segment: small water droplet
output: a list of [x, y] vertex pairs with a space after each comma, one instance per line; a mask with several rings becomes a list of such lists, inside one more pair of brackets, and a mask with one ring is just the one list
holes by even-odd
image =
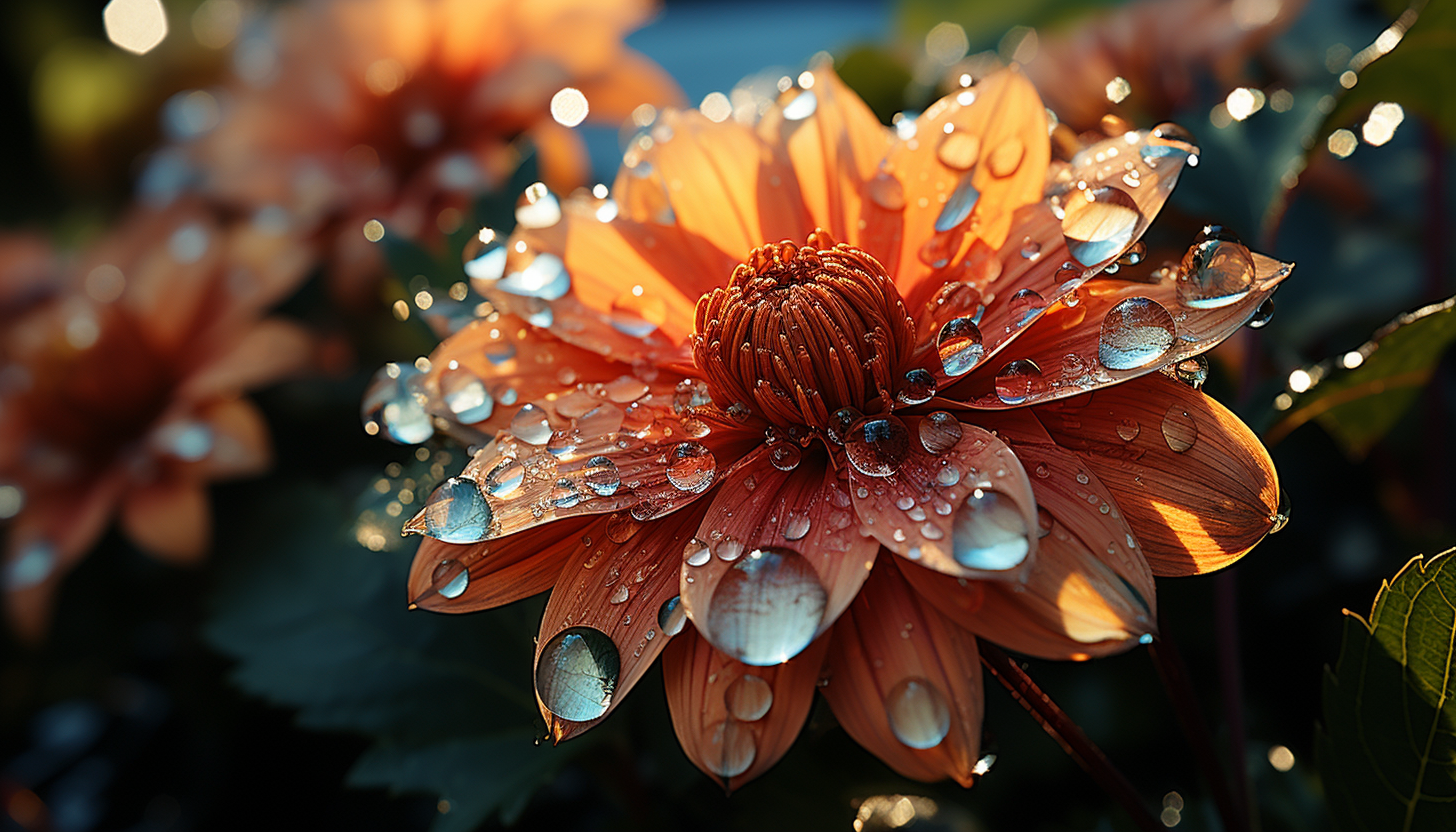
[[710, 487], [716, 474], [716, 461], [712, 453], [704, 446], [696, 442], [681, 442], [669, 452], [669, 461], [666, 473], [667, 478], [672, 485], [680, 490], [692, 493], [700, 493]]
[[454, 599], [460, 597], [468, 587], [469, 581], [469, 572], [463, 565], [454, 560], [448, 559], [439, 562], [431, 573], [431, 587], [441, 596], [448, 599]]
[[1154, 128], [1146, 138], [1139, 151], [1144, 162], [1153, 167], [1157, 167], [1163, 158], [1170, 157], [1179, 160], [1195, 158], [1199, 150], [1191, 134], [1177, 125], [1169, 123], [1163, 123]]
[[688, 541], [683, 550], [683, 559], [689, 566], [702, 566], [708, 563], [710, 559], [710, 550], [706, 542], [694, 537]]
[[784, 538], [791, 541], [801, 539], [806, 536], [811, 527], [811, 515], [806, 511], [800, 511], [792, 514], [783, 529]]
[[940, 455], [950, 450], [961, 440], [963, 433], [960, 423], [951, 413], [944, 411], [935, 411], [920, 421], [918, 431], [922, 446], [931, 454]]
[[386, 438], [401, 444], [417, 444], [427, 441], [434, 433], [433, 423], [423, 404], [423, 396], [417, 395], [416, 388], [422, 380], [422, 373], [412, 365], [390, 363], [376, 372], [366, 390], [361, 403], [361, 418], [367, 430], [374, 434], [381, 426]]
[[546, 412], [534, 404], [528, 403], [521, 408], [512, 418], [509, 428], [512, 435], [524, 442], [534, 445], [543, 445], [552, 437], [552, 431]]
[[871, 201], [882, 208], [892, 211], [904, 210], [906, 203], [903, 186], [899, 179], [885, 172], [881, 171], [871, 178], [866, 186]]
[[1168, 409], [1164, 417], [1162, 425], [1162, 433], [1169, 448], [1175, 452], [1180, 453], [1187, 451], [1195, 444], [1198, 436], [1198, 428], [1192, 416], [1178, 405], [1174, 405]]
[[687, 621], [687, 610], [681, 603], [680, 596], [673, 596], [662, 604], [659, 610], [657, 619], [659, 627], [665, 635], [670, 637], [676, 635], [682, 631]]
[[941, 139], [937, 147], [937, 157], [941, 163], [954, 170], [965, 171], [974, 166], [980, 155], [980, 141], [979, 137], [967, 131], [952, 131]]
[[852, 407], [844, 407], [831, 414], [826, 427], [826, 432], [830, 440], [842, 445], [851, 428], [864, 417], [860, 411]]
[[1016, 292], [1009, 301], [1009, 311], [1013, 327], [1022, 327], [1029, 323], [1049, 305], [1042, 295], [1031, 289], [1025, 288]]
[[1019, 359], [1008, 362], [995, 377], [995, 386], [998, 397], [1008, 405], [1020, 404], [1041, 392], [1044, 381], [1040, 367], [1031, 359]]
[[937, 387], [934, 376], [926, 370], [921, 368], [915, 368], [908, 371], [904, 374], [901, 388], [897, 394], [897, 398], [902, 404], [913, 405], [924, 403], [934, 397]]
[[732, 562], [737, 560], [742, 554], [744, 550], [744, 543], [730, 535], [724, 537], [714, 545], [714, 552], [723, 562]]
[[992, 175], [998, 178], [1004, 178], [1011, 175], [1019, 168], [1025, 153], [1025, 145], [1018, 137], [1011, 136], [1000, 143], [991, 153], [987, 161], [987, 165]]
[[783, 663], [803, 650], [817, 634], [827, 603], [827, 594], [812, 566], [794, 550], [778, 547], [761, 547], [736, 562], [722, 576], [710, 602], [706, 620], [706, 635], [718, 649], [747, 664], [765, 666]]
[[470, 370], [463, 367], [448, 368], [441, 374], [439, 382], [443, 402], [461, 423], [470, 424], [488, 419], [493, 411], [494, 401], [486, 389], [483, 381]]
[[972, 318], [967, 316], [955, 318], [944, 325], [937, 337], [937, 350], [947, 375], [954, 377], [966, 374], [978, 364], [984, 353], [982, 334]]
[[742, 774], [751, 767], [756, 756], [756, 748], [751, 730], [742, 722], [731, 718], [719, 722], [708, 729], [711, 738], [703, 759], [704, 765], [720, 777], [729, 778]]
[[524, 467], [517, 461], [513, 459], [506, 459], [501, 462], [486, 475], [484, 487], [492, 496], [503, 498], [515, 492], [521, 485], [524, 479]]
[[750, 674], [746, 674], [734, 680], [728, 687], [724, 694], [724, 699], [729, 713], [736, 719], [746, 722], [752, 722], [762, 718], [770, 710], [773, 700], [772, 688], [763, 678]]
[[590, 459], [587, 467], [582, 473], [582, 479], [588, 487], [599, 496], [610, 496], [616, 493], [621, 483], [621, 477], [618, 467], [610, 458], [603, 456], [595, 456]]
[[1266, 326], [1270, 321], [1274, 314], [1274, 304], [1272, 298], [1268, 298], [1257, 309], [1246, 325], [1251, 329], [1260, 329]]
[[1178, 362], [1174, 368], [1177, 379], [1195, 390], [1201, 388], [1207, 379], [1209, 372], [1209, 365], [1207, 360], [1202, 354]]
[[1272, 524], [1268, 534], [1275, 534], [1282, 530], [1287, 524], [1291, 515], [1291, 507], [1289, 497], [1286, 491], [1281, 486], [1279, 494], [1279, 500], [1277, 508], [1275, 512], [1270, 519]]
[[605, 633], [590, 627], [577, 626], [568, 628], [555, 636], [542, 648], [535, 675], [537, 693], [544, 705], [556, 716], [575, 722], [589, 721], [603, 716], [611, 704], [620, 672], [620, 659], [616, 645]]
[[783, 471], [791, 471], [798, 467], [803, 453], [795, 443], [782, 441], [774, 444], [769, 452], [770, 462], [777, 469]]
[[965, 500], [953, 518], [952, 546], [954, 559], [966, 568], [994, 571], [1011, 569], [1024, 561], [1029, 551], [1028, 529], [1021, 511], [1008, 496], [993, 490], [975, 489]]
[[619, 605], [626, 602], [630, 596], [630, 590], [628, 586], [624, 584], [618, 586], [608, 600], [610, 604]]
[[1023, 258], [1029, 261], [1034, 261], [1040, 258], [1042, 246], [1039, 241], [1034, 240], [1028, 236], [1024, 239], [1020, 253]]
[[457, 477], [448, 480], [435, 489], [423, 508], [426, 535], [447, 543], [471, 543], [483, 540], [488, 536], [493, 516], [492, 510], [475, 482], [467, 478]]
[[1140, 426], [1138, 422], [1130, 418], [1125, 418], [1120, 421], [1116, 427], [1116, 431], [1119, 437], [1127, 442], [1132, 442], [1140, 434]]
[[891, 689], [885, 701], [888, 719], [895, 738], [908, 747], [916, 749], [928, 749], [939, 745], [949, 733], [951, 717], [948, 705], [944, 697], [929, 680], [919, 677], [911, 677], [902, 680]]
[[1132, 297], [1120, 302], [1109, 311], [1102, 324], [1098, 350], [1099, 362], [1110, 370], [1130, 370], [1147, 366], [1157, 361], [1170, 350], [1176, 340], [1176, 326], [1171, 314], [1159, 302], [1143, 297]]
[[846, 456], [859, 473], [874, 477], [885, 477], [895, 473], [909, 452], [909, 433], [902, 421], [892, 416], [877, 416], [864, 419], [852, 427], [845, 439]]
[[1133, 240], [1142, 216], [1134, 200], [1125, 192], [1112, 186], [1073, 192], [1068, 195], [1061, 227], [1071, 256], [1084, 265], [1094, 266], [1114, 260]]

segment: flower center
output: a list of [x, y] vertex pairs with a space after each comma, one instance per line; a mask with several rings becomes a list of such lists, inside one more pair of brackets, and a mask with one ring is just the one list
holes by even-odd
[[737, 266], [727, 286], [713, 290], [698, 300], [693, 345], [695, 363], [708, 380], [714, 400], [726, 407], [736, 403], [746, 404], [772, 423], [783, 426], [803, 425], [822, 430], [829, 425], [830, 415], [847, 406], [869, 413], [889, 406], [895, 369], [914, 347], [914, 324], [885, 269], [868, 253], [847, 244], [836, 244], [823, 230], [815, 230], [802, 247], [787, 241], [757, 247]]

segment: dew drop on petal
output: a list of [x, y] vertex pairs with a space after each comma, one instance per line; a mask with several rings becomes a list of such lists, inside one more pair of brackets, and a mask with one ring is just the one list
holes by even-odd
[[1282, 530], [1287, 524], [1291, 515], [1291, 507], [1289, 497], [1286, 491], [1281, 486], [1277, 509], [1270, 519], [1272, 524], [1268, 534], [1275, 534]]
[[470, 370], [464, 367], [446, 368], [439, 380], [442, 400], [451, 413], [462, 423], [473, 424], [489, 418], [493, 412], [494, 402], [481, 379]]
[[524, 479], [525, 472], [523, 466], [517, 461], [513, 459], [507, 459], [502, 461], [485, 476], [484, 489], [493, 496], [500, 498], [508, 497], [520, 487]]
[[426, 502], [423, 511], [426, 535], [447, 543], [471, 543], [483, 540], [488, 537], [493, 515], [492, 510], [475, 482], [467, 478], [456, 477], [448, 480], [437, 487]]
[[1016, 359], [1005, 365], [995, 378], [995, 386], [998, 397], [1006, 404], [1011, 405], [1021, 404], [1033, 396], [1041, 392], [1044, 379], [1040, 367], [1031, 359]]
[[675, 596], [663, 602], [658, 612], [657, 620], [659, 627], [665, 635], [670, 637], [679, 634], [683, 629], [687, 620], [687, 610], [681, 603], [680, 596]]
[[681, 442], [668, 453], [669, 461], [666, 471], [667, 480], [679, 490], [691, 493], [700, 493], [710, 487], [716, 474], [716, 461], [712, 453], [704, 446], [696, 442]]
[[509, 426], [510, 433], [522, 441], [534, 445], [543, 445], [552, 437], [552, 430], [546, 413], [534, 404], [528, 403], [521, 408], [513, 417]]
[[975, 489], [965, 500], [953, 517], [952, 553], [955, 560], [966, 568], [993, 571], [1009, 570], [1023, 562], [1029, 551], [1028, 529], [1021, 510], [1009, 497], [994, 490]]
[[1129, 370], [1145, 367], [1157, 361], [1171, 349], [1176, 339], [1176, 326], [1170, 312], [1156, 301], [1143, 297], [1126, 298], [1112, 308], [1103, 320], [1098, 348], [1098, 357], [1101, 364], [1111, 370]]
[[942, 328], [937, 338], [937, 349], [946, 373], [953, 377], [963, 375], [973, 369], [980, 361], [984, 353], [982, 334], [971, 317], [960, 317], [947, 322]]
[[903, 405], [914, 405], [924, 403], [934, 397], [937, 387], [934, 375], [922, 368], [915, 368], [906, 372], [902, 380], [902, 385], [897, 394], [897, 398]]
[[608, 635], [594, 628], [578, 626], [566, 629], [554, 636], [542, 649], [536, 668], [536, 690], [543, 704], [556, 716], [575, 722], [589, 721], [603, 716], [611, 704], [620, 672], [620, 657], [616, 646]]
[[1127, 442], [1132, 442], [1140, 434], [1140, 426], [1138, 422], [1130, 418], [1125, 418], [1120, 421], [1116, 427], [1116, 432], [1121, 439]]
[[614, 461], [605, 456], [595, 456], [590, 459], [582, 477], [586, 485], [599, 496], [610, 496], [616, 493], [621, 483], [620, 471]]
[[847, 457], [856, 470], [867, 476], [884, 477], [894, 474], [906, 457], [910, 449], [908, 431], [903, 422], [894, 416], [876, 416], [861, 420], [849, 430], [844, 443]]
[[367, 431], [377, 434], [382, 426], [385, 437], [399, 444], [417, 444], [427, 441], [434, 433], [433, 423], [415, 389], [422, 375], [413, 365], [390, 363], [376, 372], [365, 392], [361, 405], [361, 417]]
[[802, 510], [796, 513], [792, 513], [788, 521], [784, 526], [782, 534], [786, 540], [799, 540], [807, 535], [812, 525], [812, 519], [809, 512]]
[[703, 754], [703, 764], [719, 777], [730, 778], [742, 774], [751, 767], [756, 757], [756, 748], [751, 730], [741, 721], [731, 718], [719, 722], [709, 728], [710, 744]]
[[863, 414], [858, 410], [852, 407], [844, 407], [830, 415], [826, 428], [826, 432], [830, 440], [838, 444], [843, 444], [851, 428], [863, 418]]
[[763, 678], [750, 674], [745, 674], [735, 679], [724, 693], [724, 699], [729, 713], [736, 719], [745, 722], [752, 722], [762, 718], [770, 710], [773, 700], [772, 688]]
[[960, 171], [970, 170], [979, 158], [981, 145], [979, 137], [967, 131], [952, 131], [941, 139], [937, 147], [937, 157], [946, 167]]
[[910, 748], [919, 749], [929, 749], [939, 745], [949, 733], [951, 716], [949, 707], [944, 697], [931, 682], [921, 677], [912, 677], [902, 680], [891, 689], [885, 701], [885, 705], [890, 726], [897, 740]]
[[798, 467], [802, 457], [802, 453], [799, 447], [791, 442], [777, 442], [770, 448], [769, 455], [771, 464], [777, 469], [783, 471], [791, 471]]
[[928, 415], [920, 422], [918, 430], [921, 443], [927, 452], [937, 455], [947, 452], [961, 440], [963, 433], [960, 423], [951, 413], [944, 411], [937, 411]]
[[1198, 355], [1180, 361], [1175, 365], [1174, 370], [1177, 379], [1195, 390], [1201, 388], [1208, 378], [1209, 372], [1209, 366], [1207, 358], [1202, 355]]
[[1187, 451], [1196, 443], [1198, 435], [1197, 425], [1192, 416], [1178, 405], [1174, 405], [1167, 410], [1162, 423], [1162, 431], [1165, 441], [1170, 449], [1175, 452], [1180, 453]]
[[1047, 301], [1037, 292], [1029, 288], [1025, 288], [1016, 292], [1009, 301], [1009, 309], [1013, 327], [1023, 327], [1048, 307]]
[[972, 183], [973, 177], [967, 174], [962, 176], [960, 182], [950, 195], [943, 207], [934, 224], [934, 231], [939, 232], [946, 232], [959, 226], [969, 218], [981, 194]]
[[702, 566], [709, 562], [711, 556], [708, 544], [700, 539], [694, 537], [685, 544], [683, 552], [683, 559], [689, 566]]
[[1012, 136], [1001, 142], [991, 153], [987, 161], [987, 166], [993, 176], [1003, 178], [1011, 175], [1019, 168], [1025, 154], [1025, 144], [1018, 138]]
[[1191, 134], [1177, 125], [1164, 122], [1153, 129], [1139, 150], [1144, 162], [1156, 168], [1162, 158], [1169, 157], [1179, 160], [1195, 157], [1199, 150]]
[[431, 585], [435, 592], [446, 599], [454, 599], [460, 597], [468, 587], [470, 574], [467, 569], [458, 561], [447, 559], [439, 562], [432, 571], [431, 580]]
[[1272, 298], [1268, 298], [1257, 309], [1246, 325], [1251, 329], [1261, 329], [1269, 323], [1274, 314], [1274, 304]]
[[713, 549], [718, 558], [725, 562], [732, 562], [737, 560], [742, 554], [745, 548], [743, 543], [729, 534], [715, 543]]
[[1067, 196], [1062, 226], [1070, 255], [1085, 266], [1095, 266], [1115, 259], [1133, 240], [1142, 216], [1134, 200], [1125, 192], [1111, 185], [1098, 188], [1073, 192]]
[[736, 562], [722, 575], [710, 602], [706, 618], [706, 634], [714, 646], [745, 664], [765, 666], [783, 663], [802, 651], [817, 634], [827, 603], [827, 594], [815, 571], [805, 558], [793, 550], [780, 547], [761, 547]]
[[542, 253], [536, 255], [522, 270], [506, 274], [495, 284], [495, 288], [514, 295], [545, 300], [558, 300], [570, 290], [570, 278], [563, 261], [554, 254]]
[[906, 205], [903, 185], [898, 178], [882, 170], [869, 180], [866, 186], [870, 200], [882, 208], [892, 211], [899, 211], [904, 209]]
[[1211, 309], [1223, 307], [1238, 302], [1248, 295], [1254, 285], [1255, 267], [1249, 250], [1238, 242], [1220, 239], [1209, 239], [1193, 246], [1186, 252], [1178, 273], [1177, 290], [1180, 303], [1195, 309]]

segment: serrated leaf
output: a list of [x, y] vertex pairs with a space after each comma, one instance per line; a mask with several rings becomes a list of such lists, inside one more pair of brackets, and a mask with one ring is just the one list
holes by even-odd
[[[1317, 420], [1354, 460], [1363, 457], [1396, 423], [1430, 379], [1445, 350], [1456, 340], [1456, 297], [1402, 315], [1377, 331], [1371, 340], [1354, 350], [1304, 370], [1313, 386], [1299, 395], [1290, 391], [1291, 405], [1265, 436], [1267, 444], [1276, 443], [1309, 420]], [[1357, 366], [1347, 369], [1350, 356], [1360, 356]]]
[[1456, 676], [1452, 673], [1456, 650], [1456, 554], [1456, 548], [1429, 559], [1415, 557], [1379, 589], [1368, 622], [1347, 611], [1343, 644], [1337, 668], [1326, 672], [1323, 691], [1324, 725], [1317, 742], [1317, 759], [1335, 827], [1339, 832], [1448, 832], [1456, 827]]
[[[219, 578], [205, 635], [213, 646], [238, 660], [232, 677], [242, 689], [275, 703], [297, 709], [299, 723], [310, 728], [362, 732], [378, 742], [352, 777], [357, 782], [446, 795], [462, 812], [442, 818], [446, 828], [455, 828], [468, 814], [470, 826], [532, 792], [549, 775], [587, 746], [570, 743], [554, 748], [536, 748], [530, 740], [539, 718], [529, 679], [540, 604], [523, 604], [481, 615], [447, 616], [408, 610], [405, 592], [410, 552], [370, 552], [344, 534], [353, 519], [343, 502], [329, 495], [330, 489], [295, 487], [260, 505], [253, 518], [254, 533], [239, 535], [222, 548]], [[476, 784], [464, 790], [461, 777]]]

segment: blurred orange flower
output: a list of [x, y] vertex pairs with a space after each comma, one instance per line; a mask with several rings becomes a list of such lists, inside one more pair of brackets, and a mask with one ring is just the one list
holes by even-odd
[[220, 226], [193, 205], [181, 203], [168, 210], [138, 212], [73, 264], [34, 238], [10, 237], [0, 243], [0, 517], [8, 526], [4, 565], [5, 607], [12, 626], [24, 637], [35, 639], [45, 631], [55, 587], [103, 533], [115, 513], [125, 534], [143, 551], [173, 562], [191, 562], [207, 551], [210, 523], [205, 483], [260, 472], [269, 462], [267, 429], [259, 411], [239, 393], [276, 380], [302, 366], [309, 338], [291, 324], [259, 315], [296, 286], [306, 267], [306, 252], [291, 238], [255, 225]]
[[1275, 471], [1259, 441], [1233, 414], [1165, 370], [1210, 348], [1245, 323], [1290, 269], [1219, 235], [1198, 240], [1181, 263], [1134, 265], [1137, 241], [1198, 149], [1174, 126], [1111, 136], [1062, 161], [1051, 158], [1045, 107], [1024, 75], [1008, 69], [955, 92], [892, 132], [826, 67], [781, 82], [776, 101], [739, 103], [753, 125], [722, 112], [669, 111], [631, 146], [609, 199], [571, 198], [557, 222], [524, 228], [466, 265], [475, 285], [499, 309], [443, 342], [418, 385], [434, 414], [483, 441], [462, 475], [441, 485], [406, 529], [424, 534], [408, 584], [413, 604], [438, 611], [482, 610], [552, 588], [537, 642], [536, 694], [553, 738], [571, 738], [606, 717], [661, 652], [675, 729], [691, 760], [732, 789], [779, 760], [801, 728], [817, 688], [850, 735], [900, 773], [919, 779], [975, 779], [983, 704], [977, 638], [1042, 658], [1080, 659], [1122, 651], [1156, 632], [1154, 576], [1203, 573], [1237, 560], [1275, 525], [1280, 506]]
[[410, 238], [425, 239], [460, 228], [472, 196], [501, 185], [519, 160], [511, 141], [524, 134], [537, 146], [544, 179], [561, 189], [583, 184], [589, 172], [583, 143], [569, 127], [585, 117], [615, 126], [641, 103], [673, 104], [682, 98], [677, 86], [658, 66], [621, 44], [622, 35], [646, 21], [655, 7], [649, 0], [552, 0], [524, 3], [507, 0], [316, 0], [281, 8], [264, 33], [241, 41], [235, 57], [241, 80], [218, 95], [221, 119], [186, 150], [204, 195], [245, 209], [281, 209], [298, 228], [317, 234], [330, 250], [330, 267], [345, 297], [358, 297], [377, 273], [378, 255], [363, 233], [369, 219]]

